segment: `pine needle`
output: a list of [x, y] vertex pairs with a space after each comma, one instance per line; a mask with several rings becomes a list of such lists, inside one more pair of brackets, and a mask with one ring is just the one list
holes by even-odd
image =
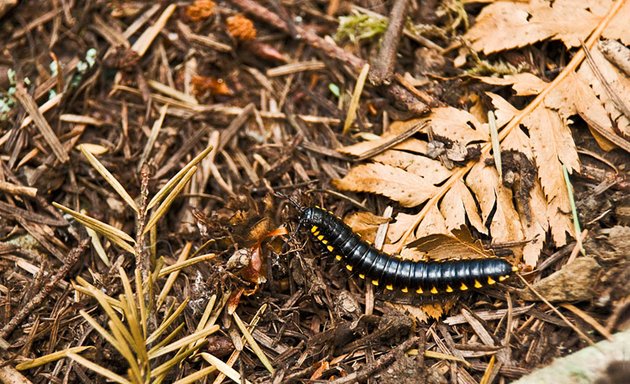
[[181, 262], [177, 262], [177, 263], [164, 268], [159, 272], [159, 277], [165, 276], [174, 272], [198, 263], [201, 262], [211, 260], [215, 258], [217, 254], [209, 253], [211, 254], [206, 254], [195, 257]]
[[222, 373], [237, 383], [241, 383], [243, 382], [247, 384], [251, 384], [251, 382], [247, 380], [242, 379], [239, 373], [231, 367], [227, 365], [222, 361], [216, 357], [208, 353], [201, 353], [201, 356], [209, 363], [214, 366]]
[[188, 172], [193, 166], [195, 166], [209, 154], [212, 150], [214, 146], [208, 146], [199, 154], [194, 158], [185, 166], [163, 186], [151, 200], [147, 206], [147, 210], [150, 209], [159, 203], [171, 190]]
[[186, 298], [171, 315], [164, 319], [158, 328], [148, 337], [146, 341], [146, 345], [150, 344], [159, 338], [166, 329], [179, 317], [186, 307], [189, 301], [189, 298]]
[[157, 350], [153, 347], [149, 352], [149, 359], [153, 360], [154, 359], [161, 356], [178, 349], [182, 347], [197, 341], [215, 332], [219, 329], [219, 325], [214, 325], [214, 326], [202, 331], [194, 333], [188, 336], [178, 340], [164, 347]]
[[174, 384], [187, 384], [194, 383], [210, 374], [214, 372], [218, 369], [214, 366], [209, 366], [185, 377], [173, 383]]
[[128, 243], [135, 244], [135, 241], [127, 233], [107, 224], [83, 214], [70, 209], [53, 201], [53, 206], [72, 216], [77, 221], [87, 227], [104, 236], [114, 243], [128, 252], [135, 255], [134, 247]]
[[137, 205], [133, 199], [128, 193], [125, 189], [120, 183], [102, 163], [91, 153], [82, 145], [80, 145], [79, 148], [82, 153], [86, 158], [90, 164], [112, 187], [131, 208], [137, 213], [139, 213], [139, 209]]
[[342, 132], [344, 135], [348, 133], [351, 127], [354, 122], [356, 117], [356, 113], [358, 108], [361, 95], [369, 72], [370, 66], [366, 63], [363, 67], [358, 77], [348, 109], [348, 111]]
[[143, 236], [144, 235], [153, 228], [162, 216], [167, 212], [170, 205], [185, 186], [192, 177], [196, 171], [198, 167], [194, 166], [189, 169], [189, 170], [168, 195], [152, 215], [143, 232]]
[[234, 312], [233, 317], [237, 325], [243, 334], [248, 343], [258, 358], [272, 375], [275, 371], [270, 362], [245, 325], [236, 312]]
[[124, 384], [132, 384], [131, 382], [124, 378], [107, 369], [84, 358], [74, 353], [68, 353], [67, 356], [81, 365], [117, 383]]
[[59, 351], [36, 358], [16, 365], [16, 370], [25, 370], [35, 368], [39, 366], [44, 365], [48, 363], [56, 361], [67, 356], [68, 353], [79, 353], [84, 351], [88, 349], [95, 348], [90, 346], [80, 346], [78, 347], [74, 347]]
[[[169, 276], [164, 284], [160, 293], [157, 300], [156, 308], [160, 308], [165, 299], [173, 285], [179, 274], [179, 268], [169, 273]], [[187, 242], [180, 254], [176, 263], [185, 262], [189, 255], [192, 247], [192, 242]], [[158, 276], [161, 277], [159, 273]]]

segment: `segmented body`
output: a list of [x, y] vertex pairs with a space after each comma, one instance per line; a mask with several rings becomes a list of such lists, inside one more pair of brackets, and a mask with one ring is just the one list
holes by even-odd
[[300, 223], [309, 227], [311, 235], [339, 260], [346, 262], [346, 268], [375, 285], [383, 285], [390, 290], [397, 288], [404, 292], [414, 291], [419, 294], [434, 295], [481, 288], [507, 279], [517, 269], [504, 259], [494, 258], [432, 262], [404, 260], [380, 251], [365, 241], [340, 219], [327, 211], [318, 207], [310, 207], [303, 210]]

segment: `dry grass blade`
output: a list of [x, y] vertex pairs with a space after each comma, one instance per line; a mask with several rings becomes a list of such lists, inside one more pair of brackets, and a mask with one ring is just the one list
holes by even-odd
[[146, 209], [150, 209], [162, 201], [162, 200], [174, 187], [188, 172], [193, 166], [195, 166], [202, 160], [211, 152], [213, 148], [212, 146], [208, 146], [199, 154], [194, 158], [185, 166], [163, 186], [151, 200], [148, 205]]
[[211, 260], [215, 258], [217, 254], [210, 253], [212, 254], [206, 254], [202, 255], [186, 260], [177, 263], [161, 269], [159, 273], [159, 277], [165, 276], [174, 272], [198, 263], [201, 262]]
[[201, 353], [201, 355], [206, 361], [214, 366], [221, 372], [226, 376], [233, 380], [234, 382], [239, 383], [244, 383], [251, 384], [251, 382], [247, 380], [242, 379], [239, 373], [232, 368], [227, 365], [222, 361], [216, 357], [208, 353]]
[[358, 108], [361, 95], [368, 75], [370, 66], [366, 63], [363, 67], [358, 77], [348, 109], [348, 112], [344, 123], [343, 132], [344, 136], [349, 131], [356, 118], [356, 112]]
[[197, 170], [197, 166], [193, 166], [175, 186], [171, 192], [167, 196], [153, 214], [149, 220], [144, 230], [143, 235], [144, 235], [152, 229], [163, 215], [166, 214], [170, 205], [183, 189], [190, 180], [194, 174]]
[[571, 182], [567, 168], [563, 163], [562, 167], [565, 184], [566, 184], [573, 221], [574, 228], [575, 232], [574, 237], [577, 242], [577, 246], [585, 256], [585, 251], [582, 245], [581, 236], [581, 227], [579, 222], [579, 218], [577, 213], [577, 209], [574, 196], [572, 183]]
[[499, 140], [497, 127], [495, 114], [491, 111], [488, 111], [488, 118], [491, 140], [493, 155], [494, 162], [500, 179], [502, 179], [502, 170], [501, 149]]
[[214, 366], [210, 366], [202, 369], [175, 382], [172, 384], [188, 384], [197, 382], [197, 381], [202, 379], [211, 373], [215, 372], [218, 369]]
[[268, 371], [273, 375], [274, 371], [275, 371], [267, 357], [253, 337], [245, 325], [236, 312], [234, 312], [233, 317], [237, 325], [243, 334], [243, 335], [254, 352]]
[[153, 360], [158, 357], [162, 356], [168, 353], [195, 342], [215, 332], [219, 329], [219, 325], [215, 325], [200, 332], [196, 332], [175, 342], [163, 347], [158, 349], [152, 348], [149, 352], [149, 359]]
[[63, 350], [49, 354], [18, 364], [15, 368], [18, 370], [25, 370], [37, 367], [52, 362], [56, 361], [67, 356], [68, 353], [79, 353], [94, 347], [88, 346], [82, 346], [78, 347], [74, 347]]
[[117, 383], [124, 384], [131, 384], [131, 382], [109, 370], [82, 357], [73, 353], [68, 353], [67, 356], [81, 365]]
[[183, 312], [187, 305], [189, 300], [187, 297], [171, 315], [164, 319], [160, 325], [146, 340], [146, 345], [150, 344], [159, 338], [177, 318]]
[[70, 209], [53, 201], [52, 205], [70, 215], [82, 224], [107, 238], [131, 254], [135, 254], [134, 247], [128, 243], [131, 243], [135, 245], [135, 241], [127, 233], [93, 218]]
[[99, 160], [82, 145], [80, 145], [79, 148], [82, 153], [92, 166], [112, 187], [131, 208], [137, 213], [139, 213], [139, 209], [137, 205], [133, 199], [119, 182]]

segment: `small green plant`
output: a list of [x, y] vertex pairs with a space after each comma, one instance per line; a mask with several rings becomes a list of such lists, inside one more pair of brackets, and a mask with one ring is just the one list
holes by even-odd
[[378, 17], [371, 15], [356, 12], [349, 16], [343, 16], [339, 18], [339, 26], [335, 35], [335, 39], [339, 41], [345, 39], [349, 39], [351, 42], [356, 43], [362, 40], [378, 38], [387, 30], [388, 22], [386, 18]]

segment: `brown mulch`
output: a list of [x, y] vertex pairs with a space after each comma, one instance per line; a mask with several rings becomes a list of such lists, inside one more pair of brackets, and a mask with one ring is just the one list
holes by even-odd
[[[361, 194], [343, 195], [331, 188], [331, 180], [343, 176], [353, 162], [334, 150], [358, 139], [341, 133], [346, 112], [339, 109], [335, 86], [346, 99], [366, 59], [378, 54], [391, 58], [392, 52], [378, 53], [378, 44], [356, 43], [339, 48], [321, 36], [334, 35], [339, 16], [355, 4], [385, 15], [391, 8], [375, 0], [333, 1], [216, 1], [213, 7], [181, 2], [167, 18], [168, 2], [76, 1], [22, 1], [0, 19], [0, 92], [12, 87], [10, 70], [19, 81], [13, 106], [0, 121], [0, 379], [14, 375], [34, 383], [105, 382], [104, 378], [67, 358], [18, 373], [13, 367], [26, 360], [78, 345], [97, 346], [86, 357], [122, 376], [128, 371], [121, 357], [78, 313], [83, 309], [104, 325], [108, 319], [94, 300], [75, 292], [72, 283], [81, 277], [113, 297], [123, 293], [118, 266], [132, 276], [139, 261], [117, 246], [103, 240], [110, 265], [105, 264], [82, 225], [52, 206], [54, 201], [136, 236], [138, 229], [133, 211], [79, 152], [78, 144], [89, 144], [99, 160], [133, 197], [152, 195], [209, 144], [216, 149], [201, 163], [192, 185], [177, 198], [158, 225], [154, 254], [173, 265], [186, 247], [217, 257], [182, 270], [167, 300], [168, 305], [190, 299], [183, 313], [184, 334], [192, 334], [212, 295], [229, 299], [228, 305], [248, 324], [263, 305], [267, 305], [252, 334], [276, 370], [270, 375], [251, 348], [245, 347], [227, 308], [216, 320], [222, 328], [202, 348], [225, 360], [237, 347], [243, 350], [233, 368], [252, 382], [302, 382], [447, 383], [509, 382], [628, 326], [628, 265], [630, 209], [627, 153], [600, 151], [586, 129], [574, 133], [585, 169], [574, 185], [587, 252], [596, 262], [586, 275], [566, 275], [539, 287], [548, 295], [561, 294], [568, 281], [583, 282], [578, 301], [555, 310], [535, 297], [521, 296], [522, 283], [461, 297], [447, 315], [423, 323], [393, 308], [378, 289], [375, 293], [296, 232], [296, 211], [286, 199], [325, 206], [341, 217], [360, 208], [382, 213], [386, 200]], [[363, 93], [357, 119], [358, 130], [380, 134], [385, 121], [412, 118], [439, 104], [467, 108], [469, 92], [490, 90], [463, 79], [453, 64], [456, 52], [437, 53], [435, 46], [402, 38], [393, 75], [382, 68]], [[547, 245], [538, 268], [523, 275], [534, 284], [562, 268], [575, 250], [575, 241], [559, 249]], [[536, 68], [534, 57], [560, 61], [558, 47], [550, 43], [509, 53], [505, 59]], [[444, 26], [446, 19], [435, 16], [436, 1], [410, 1], [409, 17], [429, 25]], [[189, 359], [164, 380], [171, 383], [208, 365], [202, 359]], [[407, 72], [427, 82], [415, 93], [395, 78]], [[429, 41], [446, 48], [457, 39], [436, 33]], [[246, 256], [245, 271], [230, 264], [242, 252]], [[260, 253], [263, 265], [248, 271], [255, 252]], [[267, 236], [285, 224], [287, 235]], [[415, 60], [419, 54], [441, 60]]]

